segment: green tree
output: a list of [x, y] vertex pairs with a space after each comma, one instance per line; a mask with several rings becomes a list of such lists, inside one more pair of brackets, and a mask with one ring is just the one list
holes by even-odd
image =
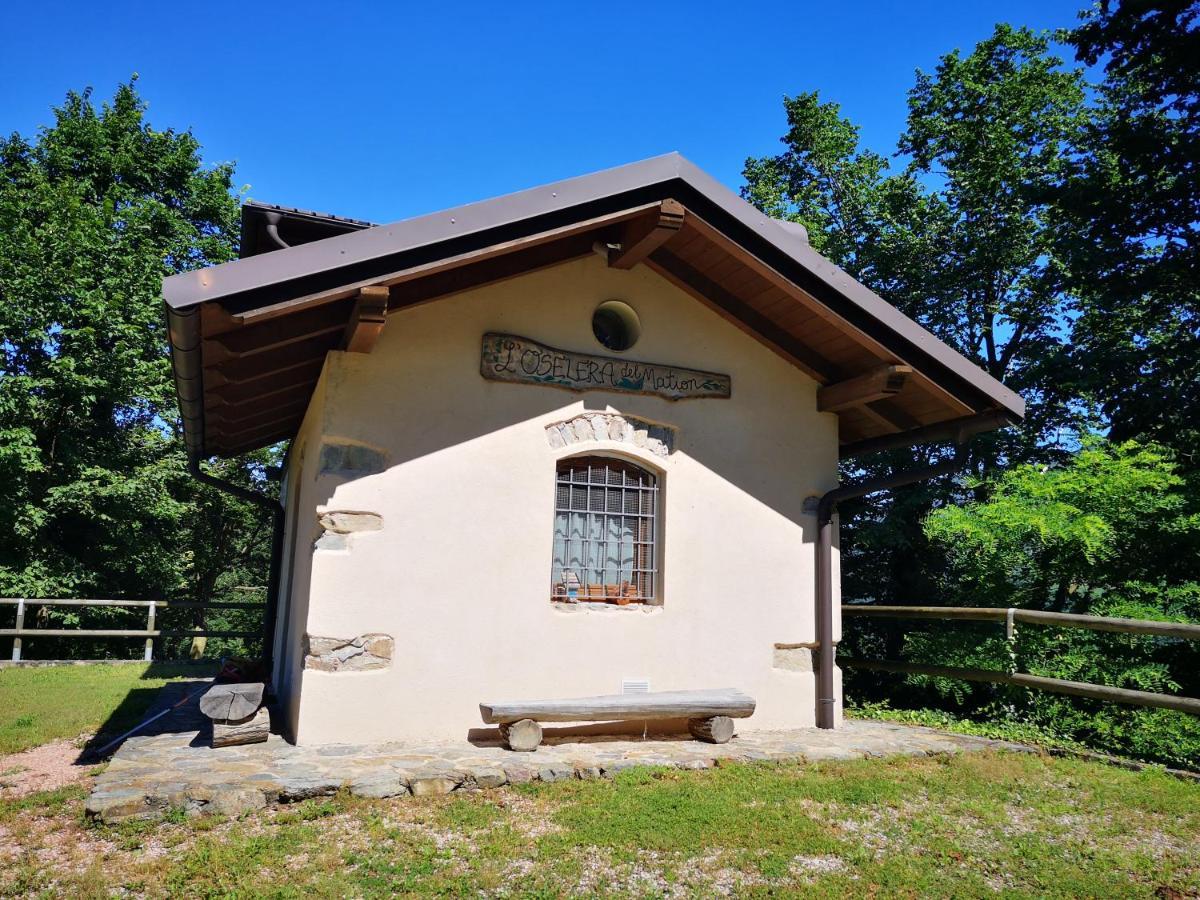
[[1082, 77], [1051, 53], [1048, 36], [1003, 25], [969, 54], [947, 53], [932, 74], [919, 72], [909, 96], [909, 121], [897, 147], [910, 161], [894, 173], [883, 156], [858, 147], [858, 130], [841, 116], [838, 106], [809, 93], [784, 100], [788, 123], [784, 154], [746, 161], [744, 195], [767, 214], [800, 222], [807, 227], [814, 247], [995, 376], [1024, 394], [1030, 406], [1028, 424], [1007, 439], [1006, 451], [1024, 456], [1076, 423], [1073, 412], [1054, 389], [1065, 344], [1063, 276], [1055, 250], [1049, 198], [1066, 171], [1069, 146], [1085, 113]]
[[1066, 388], [1097, 400], [1115, 438], [1142, 436], [1175, 447], [1184, 466], [1200, 469], [1200, 236], [1200, 28], [1200, 4], [1193, 2], [1103, 2], [1085, 14], [1081, 25], [1066, 36], [1082, 62], [1103, 68], [1095, 112], [1078, 132], [1074, 165], [1055, 202], [1059, 230], [1058, 253], [1066, 260], [1078, 301], [1073, 331], [1075, 364]]
[[[939, 594], [951, 605], [1030, 608], [1121, 617], [1200, 622], [1200, 588], [1194, 561], [1200, 553], [1200, 516], [1194, 488], [1178, 470], [1173, 453], [1159, 446], [1091, 439], [1061, 466], [1021, 465], [1004, 472], [985, 487], [986, 500], [938, 509], [926, 521], [927, 535], [949, 562]], [[1192, 696], [1200, 689], [1195, 647], [1185, 641], [1034, 626], [1020, 628], [1014, 645], [1009, 647], [993, 626], [982, 626], [973, 637], [959, 626], [911, 630], [904, 639], [903, 656], [937, 664], [1004, 670], [1010, 663], [1021, 670], [1062, 679]], [[1200, 766], [1200, 722], [1186, 715], [936, 679], [916, 678], [911, 681], [988, 717], [1016, 717], [1106, 749], [1179, 765]]]
[[925, 521], [926, 533], [950, 562], [942, 593], [965, 605], [1037, 608], [1079, 613], [1093, 612], [1097, 603], [1110, 613], [1114, 603], [1137, 603], [1139, 614], [1200, 617], [1200, 597], [1192, 591], [1193, 560], [1200, 549], [1200, 516], [1168, 449], [1129, 441], [1116, 445], [1093, 437], [1062, 466], [1023, 464], [1007, 470], [983, 490], [987, 500], [937, 509]]
[[[231, 189], [232, 166], [203, 167], [197, 141], [190, 133], [152, 128], [132, 82], [119, 87], [112, 101], [97, 109], [89, 92], [72, 93], [34, 140], [15, 134], [0, 141], [0, 515], [8, 525], [0, 534], [0, 595], [34, 597], [89, 596], [210, 599], [224, 573], [262, 585], [263, 514], [189, 479], [179, 435], [161, 297], [161, 279], [166, 275], [231, 259], [236, 255], [238, 203]], [[264, 456], [223, 464], [226, 475], [246, 483], [262, 482]]]
[[[1078, 409], [1058, 390], [1066, 351], [1063, 281], [1048, 200], [1067, 167], [1068, 145], [1085, 113], [1082, 77], [1050, 52], [1048, 36], [1001, 25], [969, 54], [947, 53], [932, 74], [920, 73], [909, 95], [908, 127], [897, 143], [908, 164], [897, 170], [881, 155], [858, 147], [858, 130], [842, 116], [839, 107], [808, 93], [784, 100], [788, 126], [781, 155], [746, 161], [744, 196], [767, 214], [804, 223], [814, 247], [992, 374], [1026, 396], [1029, 412], [1023, 427], [974, 439], [972, 464], [977, 472], [1007, 460], [1053, 457], [1059, 437], [1078, 428]], [[845, 505], [842, 511], [845, 595], [903, 602], [929, 599], [939, 573], [930, 567], [922, 521], [928, 511], [959, 496], [951, 481], [910, 487], [889, 498]], [[915, 464], [913, 452], [895, 452], [857, 461], [849, 474], [872, 475]], [[917, 461], [945, 451], [923, 449]]]

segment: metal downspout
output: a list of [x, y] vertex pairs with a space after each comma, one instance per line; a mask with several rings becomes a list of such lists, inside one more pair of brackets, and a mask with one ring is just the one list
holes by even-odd
[[291, 245], [284, 241], [280, 235], [278, 230], [278, 226], [282, 218], [280, 214], [276, 212], [268, 212], [265, 217], [266, 223], [266, 232], [269, 238], [281, 249], [289, 249]]
[[891, 489], [957, 471], [966, 463], [965, 457], [960, 448], [953, 459], [939, 464], [899, 473], [861, 483], [841, 486], [826, 493], [819, 499], [817, 507], [818, 533], [816, 570], [817, 580], [817, 599], [816, 622], [819, 659], [816, 688], [817, 698], [816, 722], [819, 728], [830, 729], [835, 727], [836, 700], [834, 684], [834, 671], [836, 648], [833, 638], [833, 589], [832, 566], [833, 518], [839, 502]]

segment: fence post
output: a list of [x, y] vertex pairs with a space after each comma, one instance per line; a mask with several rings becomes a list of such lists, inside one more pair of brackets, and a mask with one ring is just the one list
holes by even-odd
[[[18, 599], [16, 615], [15, 628], [18, 632], [22, 630], [24, 625], [24, 606], [25, 602], [24, 598]], [[21, 661], [22, 644], [22, 640], [21, 636], [17, 635], [13, 637], [12, 661], [17, 662]]]
[[[148, 612], [147, 617], [147, 631], [153, 631], [155, 627], [156, 604], [152, 600], [147, 607]], [[153, 637], [147, 637], [145, 643], [144, 656], [144, 660], [148, 662], [152, 661], [154, 640]]]

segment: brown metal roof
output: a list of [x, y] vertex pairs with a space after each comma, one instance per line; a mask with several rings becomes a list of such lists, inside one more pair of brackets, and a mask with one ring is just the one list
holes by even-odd
[[589, 254], [597, 242], [618, 245], [646, 237], [668, 206], [683, 218], [654, 242], [642, 262], [828, 386], [888, 369], [911, 371], [900, 390], [863, 403], [837, 406], [844, 454], [852, 454], [905, 440], [931, 440], [1019, 420], [1025, 411], [1022, 399], [811, 249], [801, 227], [769, 219], [679, 155], [673, 154], [381, 227], [303, 210], [254, 204], [243, 212], [243, 235], [251, 234], [242, 260], [170, 277], [163, 282], [187, 449], [193, 458], [240, 453], [294, 436], [328, 351], [342, 347], [365, 288], [388, 312]]

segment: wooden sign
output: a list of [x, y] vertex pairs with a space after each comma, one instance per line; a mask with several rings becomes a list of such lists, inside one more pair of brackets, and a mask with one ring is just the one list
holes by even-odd
[[603, 390], [657, 395], [672, 400], [707, 397], [728, 399], [731, 395], [731, 379], [728, 375], [555, 349], [518, 336], [488, 332], [482, 337], [481, 374], [489, 380], [544, 385], [576, 391]]

